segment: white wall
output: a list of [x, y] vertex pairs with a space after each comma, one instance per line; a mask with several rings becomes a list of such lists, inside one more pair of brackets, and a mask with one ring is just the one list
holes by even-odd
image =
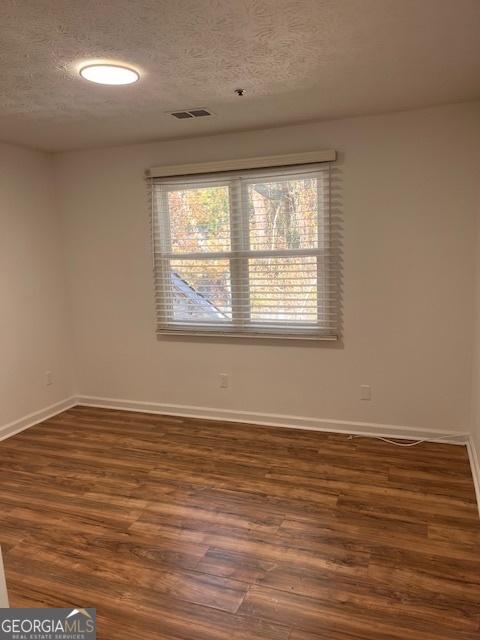
[[[0, 143], [0, 397], [0, 428], [29, 414], [43, 409], [72, 395], [72, 367], [66, 299], [65, 276], [60, 221], [54, 202], [52, 158], [47, 154]], [[47, 370], [52, 371], [54, 384], [46, 387], [44, 375]]]
[[[480, 510], [480, 187], [477, 202], [477, 217], [476, 240], [475, 254], [476, 262], [476, 272], [474, 296], [475, 298], [474, 321], [473, 346], [472, 387], [471, 408], [471, 446], [469, 450], [471, 461], [472, 472], [475, 484], [477, 495], [477, 502]], [[477, 165], [478, 175], [478, 181], [480, 185], [480, 161]], [[480, 139], [478, 143], [480, 147]]]
[[[473, 443], [477, 457], [476, 464], [479, 465], [475, 472], [478, 474], [478, 482], [480, 483], [480, 194], [477, 203], [477, 218], [476, 241], [475, 253], [476, 261], [476, 270], [475, 289], [474, 294], [475, 298], [474, 321], [473, 348], [472, 389], [472, 400], [471, 404], [472, 416], [471, 427]], [[479, 181], [480, 183], [480, 165], [478, 165]], [[479, 509], [480, 507], [480, 494], [479, 497]]]
[[[472, 356], [475, 210], [478, 193], [480, 107], [478, 103], [404, 113], [194, 139], [60, 154], [56, 158], [57, 186], [65, 225], [79, 390], [81, 394], [133, 400], [380, 423], [464, 431], [469, 427]], [[155, 338], [153, 294], [147, 197], [142, 173], [151, 166], [300, 151], [335, 147], [340, 153], [344, 231], [344, 346], [234, 340]], [[372, 384], [373, 401], [359, 401], [359, 384]], [[219, 371], [231, 374], [231, 389], [221, 390], [218, 386]]]

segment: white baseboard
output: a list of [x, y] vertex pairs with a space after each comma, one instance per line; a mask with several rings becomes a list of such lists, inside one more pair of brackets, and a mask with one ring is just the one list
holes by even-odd
[[465, 445], [469, 447], [470, 456], [477, 455], [470, 434], [456, 431], [436, 430], [407, 426], [355, 421], [316, 418], [281, 414], [259, 413], [240, 410], [229, 410], [207, 407], [149, 402], [88, 396], [73, 396], [8, 424], [0, 427], [0, 440], [7, 438], [25, 429], [77, 405], [185, 417], [200, 418], [221, 421], [247, 423], [263, 426], [283, 427], [297, 429], [342, 433], [355, 435], [414, 440], [419, 439]]
[[416, 427], [366, 422], [316, 418], [281, 414], [259, 413], [240, 410], [228, 410], [208, 407], [149, 402], [81, 395], [71, 397], [0, 427], [0, 441], [77, 405], [184, 417], [201, 418], [219, 421], [247, 423], [263, 426], [283, 427], [297, 429], [342, 433], [355, 435], [414, 440], [419, 439], [465, 445], [469, 442], [470, 434], [456, 431], [435, 430]]
[[73, 396], [23, 417], [6, 425], [0, 426], [0, 441], [10, 437], [24, 430], [58, 414], [78, 404], [77, 399]]
[[324, 419], [289, 415], [251, 412], [239, 410], [229, 410], [197, 406], [168, 404], [88, 396], [77, 396], [77, 404], [85, 406], [177, 416], [255, 424], [261, 426], [268, 426], [341, 433], [366, 436], [387, 437], [398, 439], [417, 439], [432, 440], [465, 445], [470, 434], [452, 431], [443, 431], [404, 426], [375, 423]]
[[477, 500], [477, 504], [479, 511], [479, 517], [480, 515], [480, 461], [476, 446], [472, 435], [470, 435], [467, 441], [467, 449], [469, 457], [471, 469], [475, 490]]

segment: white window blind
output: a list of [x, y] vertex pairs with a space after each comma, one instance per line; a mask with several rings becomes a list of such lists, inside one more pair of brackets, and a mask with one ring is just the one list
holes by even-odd
[[335, 339], [337, 335], [337, 253], [329, 209], [330, 181], [330, 162], [323, 163], [175, 177], [150, 177], [157, 323], [158, 332], [194, 333]]

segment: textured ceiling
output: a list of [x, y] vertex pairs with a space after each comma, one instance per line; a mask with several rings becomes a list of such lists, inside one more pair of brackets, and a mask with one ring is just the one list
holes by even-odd
[[[2, 0], [0, 30], [0, 139], [52, 150], [109, 145], [270, 126], [312, 120], [391, 111], [480, 98], [480, 0], [16, 0]], [[78, 67], [93, 61], [129, 62], [142, 72], [140, 83], [126, 87], [106, 87], [89, 84], [78, 76]], [[211, 118], [178, 121], [164, 112], [191, 107], [207, 107], [217, 114]], [[248, 93], [240, 99], [233, 92], [236, 87], [244, 87]]]

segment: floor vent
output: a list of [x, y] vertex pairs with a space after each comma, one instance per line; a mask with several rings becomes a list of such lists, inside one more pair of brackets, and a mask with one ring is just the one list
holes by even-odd
[[211, 112], [204, 108], [196, 108], [192, 109], [172, 112], [169, 114], [178, 119], [183, 119], [204, 117], [213, 115]]

